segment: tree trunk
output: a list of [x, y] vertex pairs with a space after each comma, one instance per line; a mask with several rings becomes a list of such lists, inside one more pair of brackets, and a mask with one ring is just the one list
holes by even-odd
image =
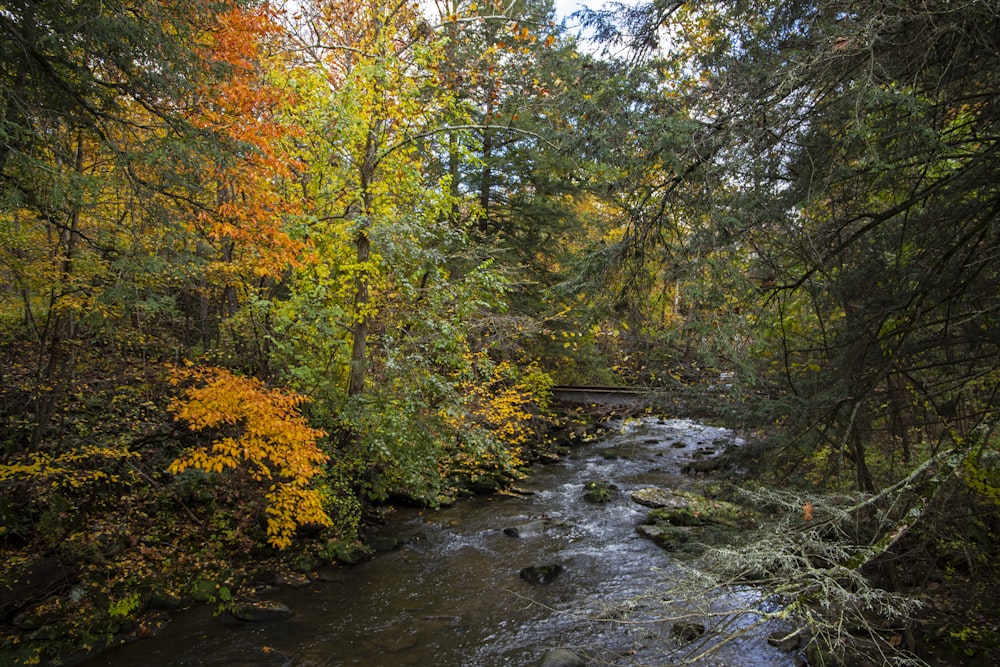
[[355, 292], [354, 305], [355, 319], [352, 329], [352, 344], [348, 396], [357, 396], [364, 393], [367, 368], [367, 336], [370, 328], [368, 312], [370, 298], [368, 270], [365, 266], [370, 259], [371, 243], [367, 230], [374, 212], [371, 188], [378, 162], [378, 127], [373, 125], [369, 130], [366, 141], [365, 156], [360, 168], [359, 183], [361, 194], [361, 219], [357, 221], [359, 229], [355, 238], [356, 257], [359, 268], [355, 278]]
[[[369, 301], [369, 291], [367, 277], [362, 269], [356, 277], [355, 311], [358, 315], [352, 329], [353, 335], [348, 396], [356, 396], [362, 394], [365, 386], [367, 357], [367, 338], [369, 327], [368, 317], [366, 311]], [[370, 240], [366, 232], [360, 231], [356, 238], [357, 262], [362, 264], [368, 261], [370, 256]]]
[[486, 127], [483, 131], [482, 158], [483, 164], [480, 179], [479, 203], [482, 210], [478, 226], [480, 233], [487, 234], [489, 230], [489, 208], [491, 203], [492, 173], [491, 163], [493, 147], [493, 140], [494, 136], [490, 126], [493, 110], [492, 98], [489, 97], [484, 115]]

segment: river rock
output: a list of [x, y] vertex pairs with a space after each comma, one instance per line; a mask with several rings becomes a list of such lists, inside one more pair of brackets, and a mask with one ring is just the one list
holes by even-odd
[[659, 546], [668, 551], [675, 551], [679, 550], [693, 538], [689, 528], [676, 526], [668, 526], [644, 524], [637, 527], [636, 530], [639, 534], [652, 540]]
[[681, 473], [690, 475], [708, 474], [719, 469], [722, 465], [722, 461], [718, 458], [712, 458], [708, 459], [691, 461], [681, 467]]
[[157, 591], [149, 596], [146, 607], [151, 610], [158, 611], [168, 611], [180, 609], [183, 605], [183, 600], [178, 596], [165, 591]]
[[664, 507], [651, 510], [647, 515], [646, 522], [655, 525], [661, 525], [687, 527], [701, 526], [705, 521], [701, 512], [690, 506], [685, 507]]
[[687, 507], [690, 503], [684, 497], [669, 490], [655, 487], [640, 489], [632, 493], [631, 498], [634, 502], [647, 507], [655, 509], [669, 507]]
[[584, 493], [583, 498], [588, 502], [598, 504], [606, 503], [611, 501], [618, 490], [617, 486], [606, 481], [589, 481], [584, 484]]
[[373, 554], [373, 549], [357, 540], [352, 540], [330, 539], [324, 546], [320, 553], [321, 558], [330, 562], [338, 562], [347, 565], [356, 565], [371, 558]]
[[633, 501], [653, 509], [647, 516], [646, 524], [678, 526], [696, 526], [708, 523], [733, 528], [738, 527], [741, 521], [748, 518], [747, 512], [738, 506], [724, 501], [710, 499], [694, 493], [653, 488], [639, 490], [632, 494]]
[[543, 656], [541, 661], [538, 667], [585, 667], [586, 663], [579, 655], [567, 649], [558, 648], [547, 650]]
[[526, 567], [520, 570], [520, 578], [533, 585], [543, 585], [548, 584], [555, 580], [563, 571], [563, 566], [558, 564], [549, 564], [547, 565]]
[[231, 615], [240, 620], [247, 622], [255, 622], [271, 620], [280, 620], [290, 617], [292, 614], [291, 610], [283, 604], [274, 601], [264, 600], [258, 601], [245, 601], [237, 602], [230, 611]]
[[548, 519], [540, 519], [505, 528], [503, 531], [508, 536], [519, 538], [528, 538], [537, 536], [541, 534], [546, 530], [554, 526], [560, 525], [558, 522]]
[[307, 587], [312, 583], [308, 575], [298, 572], [284, 572], [279, 574], [278, 574], [276, 583], [280, 585], [295, 589]]

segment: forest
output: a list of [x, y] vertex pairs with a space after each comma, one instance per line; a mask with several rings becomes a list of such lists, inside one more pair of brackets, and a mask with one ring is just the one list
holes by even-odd
[[134, 627], [151, 599], [231, 601], [257, 563], [350, 562], [366, 552], [361, 530], [390, 502], [439, 507], [466, 493], [504, 487], [572, 428], [550, 401], [554, 385], [649, 387], [665, 397], [661, 411], [705, 414], [752, 437], [740, 483], [802, 519], [781, 543], [748, 554], [744, 574], [780, 592], [830, 648], [822, 664], [861, 664], [835, 650], [845, 631], [826, 612], [834, 589], [850, 606], [904, 616], [904, 629], [871, 664], [929, 664], [922, 649], [931, 639], [971, 664], [992, 664], [999, 657], [1000, 432], [1000, 4], [995, 0], [739, 0], [731, 2], [642, 1], [579, 13], [582, 33], [557, 20], [552, 0], [4, 0], [0, 12], [0, 649], [15, 664], [45, 663]]

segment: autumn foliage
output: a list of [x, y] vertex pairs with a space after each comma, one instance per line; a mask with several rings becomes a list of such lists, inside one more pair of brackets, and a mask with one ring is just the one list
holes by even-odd
[[176, 384], [193, 381], [198, 383], [183, 390], [182, 395], [172, 403], [171, 410], [177, 418], [186, 422], [191, 430], [216, 434], [207, 448], [192, 449], [171, 463], [169, 470], [177, 475], [192, 468], [208, 473], [225, 474], [231, 471], [242, 473], [255, 482], [267, 485], [266, 500], [268, 543], [280, 549], [290, 545], [297, 527], [306, 524], [331, 525], [331, 520], [323, 510], [320, 494], [310, 486], [311, 480], [322, 471], [320, 466], [329, 458], [317, 447], [317, 440], [326, 435], [323, 431], [309, 427], [298, 409], [306, 400], [304, 396], [284, 391], [268, 389], [258, 379], [242, 377], [220, 368], [175, 369], [171, 380]]

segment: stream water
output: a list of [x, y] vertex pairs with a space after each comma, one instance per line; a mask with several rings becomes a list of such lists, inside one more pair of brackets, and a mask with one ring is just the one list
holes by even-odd
[[[528, 493], [466, 500], [439, 511], [402, 510], [382, 530], [401, 540], [402, 546], [352, 568], [332, 568], [306, 588], [277, 588], [266, 596], [289, 607], [294, 615], [282, 621], [243, 623], [202, 608], [178, 614], [157, 636], [117, 648], [87, 662], [89, 667], [230, 667], [253, 665], [323, 666], [524, 667], [538, 664], [547, 648], [568, 647], [594, 665], [674, 665], [711, 647], [712, 653], [693, 662], [698, 665], [785, 667], [794, 664], [791, 656], [767, 645], [767, 624], [724, 643], [712, 630], [723, 623], [729, 633], [756, 622], [753, 614], [709, 616], [733, 608], [752, 608], [759, 603], [752, 591], [727, 589], [694, 601], [684, 601], [675, 586], [697, 575], [634, 530], [647, 512], [628, 498], [634, 490], [649, 486], [674, 487], [684, 482], [679, 468], [700, 450], [719, 450], [733, 439], [728, 431], [685, 420], [647, 420], [622, 424], [615, 434], [579, 448], [559, 463], [543, 466], [518, 486]], [[612, 502], [602, 504], [587, 503], [582, 497], [585, 482], [606, 479], [619, 489]], [[705, 635], [687, 643], [671, 635], [675, 616], [688, 616], [710, 628]], [[549, 583], [530, 583], [520, 576], [522, 568], [554, 565], [563, 568]]]

